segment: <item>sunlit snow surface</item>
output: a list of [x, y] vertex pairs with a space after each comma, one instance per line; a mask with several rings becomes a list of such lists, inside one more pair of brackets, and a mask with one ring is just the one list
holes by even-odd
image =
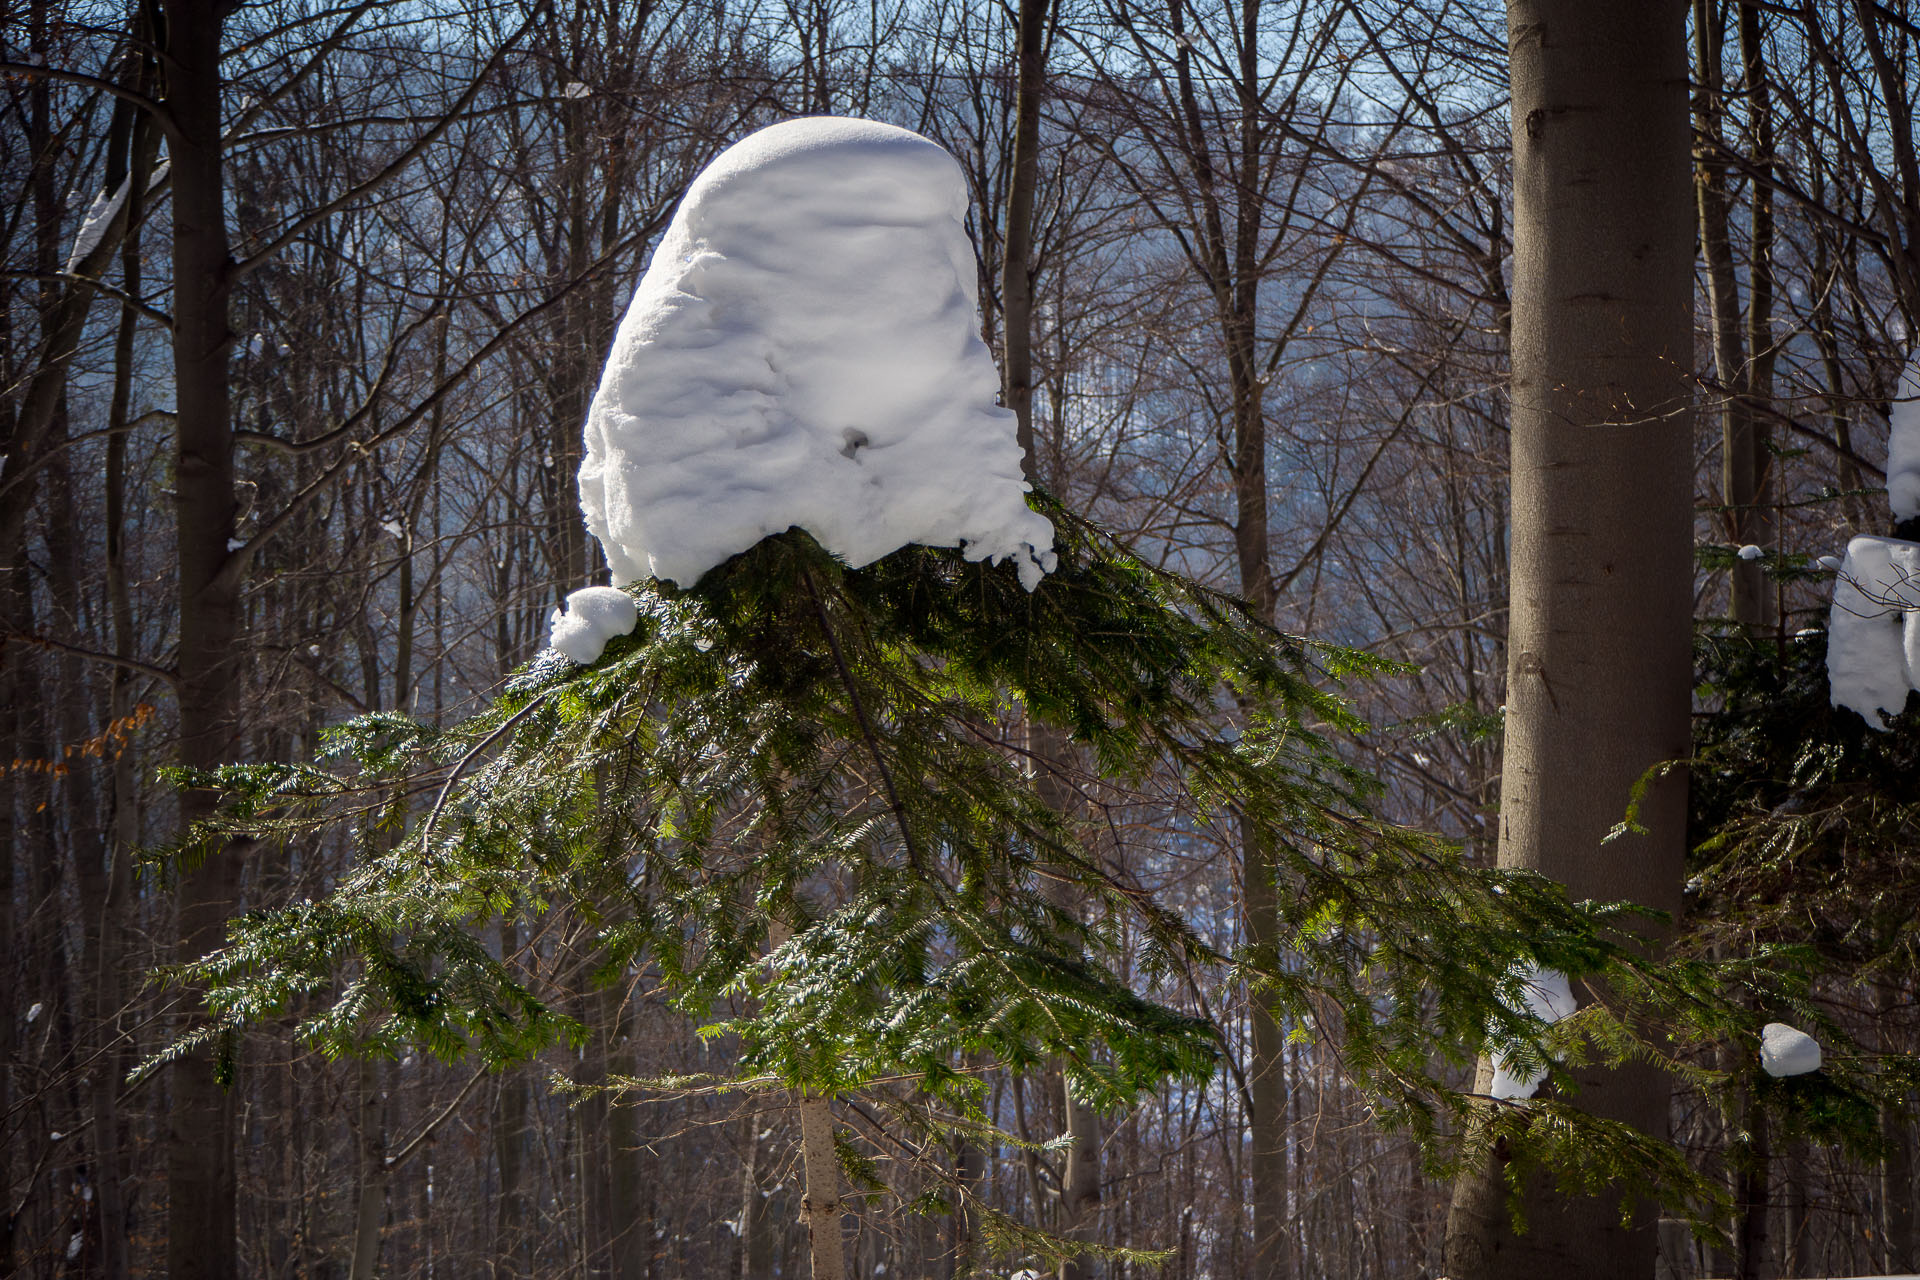
[[1012, 558], [1029, 590], [1053, 564], [1051, 524], [1026, 506], [1014, 416], [997, 405], [998, 376], [979, 332], [975, 261], [963, 224], [968, 198], [961, 170], [947, 151], [913, 132], [869, 121], [810, 117], [757, 132], [721, 154], [690, 186], [623, 319], [588, 418], [579, 492], [588, 525], [604, 547], [616, 585], [655, 575], [684, 585], [767, 536], [797, 525], [856, 568], [907, 544], [964, 545], [968, 558]]
[[1769, 1075], [1777, 1078], [1805, 1074], [1818, 1070], [1822, 1063], [1822, 1052], [1817, 1042], [1803, 1032], [1787, 1024], [1773, 1022], [1763, 1026], [1760, 1058], [1762, 1069]]
[[554, 610], [550, 619], [550, 645], [573, 662], [584, 667], [598, 660], [610, 639], [631, 633], [637, 625], [637, 606], [635, 600], [624, 592], [611, 587], [590, 587], [573, 592], [567, 597], [565, 610]]
[[1831, 704], [1855, 710], [1873, 729], [1886, 730], [1882, 715], [1899, 714], [1911, 689], [1920, 688], [1920, 543], [1861, 535], [1850, 540], [1845, 558], [1837, 571], [1830, 614], [1827, 662]]
[[97, 247], [106, 230], [124, 203], [131, 183], [131, 177], [127, 177], [111, 195], [103, 190], [94, 199], [78, 231], [64, 268], [67, 273], [73, 273], [81, 262]]
[[1890, 504], [1895, 521], [1903, 521], [1920, 516], [1920, 350], [1916, 350], [1914, 356], [1905, 366], [1890, 407], [1890, 430], [1888, 450], [1887, 485]]
[[[1576, 1011], [1577, 1003], [1571, 992], [1569, 980], [1561, 971], [1535, 967], [1523, 979], [1527, 1011], [1540, 1020], [1550, 1024], [1559, 1022]], [[1489, 1089], [1492, 1097], [1507, 1100], [1527, 1099], [1532, 1097], [1545, 1077], [1543, 1073], [1509, 1068], [1505, 1059], [1495, 1056], [1493, 1081]]]

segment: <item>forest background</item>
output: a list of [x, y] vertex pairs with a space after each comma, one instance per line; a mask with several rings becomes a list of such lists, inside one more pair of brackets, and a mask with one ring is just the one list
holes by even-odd
[[[184, 996], [143, 976], [216, 937], [227, 909], [319, 896], [356, 856], [351, 839], [235, 849], [216, 883], [140, 861], [193, 815], [160, 766], [311, 757], [325, 725], [373, 709], [457, 719], [543, 646], [550, 608], [598, 571], [574, 498], [582, 419], [624, 299], [693, 173], [750, 129], [796, 115], [842, 112], [900, 123], [947, 145], [968, 175], [986, 340], [999, 349], [1017, 91], [1015, 14], [961, 3], [205, 4], [8, 4], [0, 30], [5, 218], [0, 721], [0, 966], [0, 1154], [6, 1217], [0, 1272], [118, 1276], [164, 1270], [167, 1187], [221, 1174], [206, 1149], [232, 1136], [239, 1273], [347, 1276], [369, 1239], [385, 1274], [801, 1275], [794, 1115], [778, 1098], [702, 1092], [570, 1095], [555, 1082], [712, 1071], [729, 1044], [700, 1039], [647, 975], [596, 990], [565, 927], [489, 939], [539, 969], [600, 1035], [527, 1071], [495, 1074], [421, 1057], [329, 1062], [269, 1027], [250, 1034], [217, 1132], [195, 1127], [164, 1073], [128, 1078], [177, 1028]], [[1035, 463], [1045, 487], [1152, 559], [1250, 596], [1282, 626], [1416, 666], [1349, 691], [1376, 729], [1349, 749], [1386, 782], [1392, 815], [1492, 859], [1504, 697], [1511, 192], [1505, 15], [1486, 3], [1056, 3], [1044, 22], [1046, 65], [1030, 254]], [[1907, 2], [1696, 3], [1691, 7], [1698, 287], [1695, 612], [1703, 634], [1763, 639], [1742, 676], [1761, 704], [1815, 706], [1832, 555], [1856, 532], [1884, 533], [1887, 410], [1920, 317], [1919, 23]], [[984, 1195], [1013, 1215], [1170, 1258], [1097, 1263], [1110, 1275], [1246, 1276], [1256, 1194], [1276, 1195], [1290, 1227], [1275, 1275], [1435, 1275], [1449, 1189], [1425, 1177], [1408, 1138], [1380, 1133], [1326, 1038], [1286, 1038], [1267, 1074], [1245, 988], [1203, 972], [1180, 999], [1225, 1029], [1231, 1069], [1103, 1120], [1092, 1207], [1071, 1206], [1062, 1151], [1008, 1146], [982, 1160]], [[1916, 1253], [1911, 1120], [1890, 1109], [1885, 1157], [1864, 1163], [1802, 1140], [1740, 1153], [1763, 1265], [1781, 1275], [1910, 1270]], [[1915, 1049], [1900, 876], [1853, 847], [1821, 868], [1817, 903], [1757, 878], [1697, 877], [1691, 907], [1737, 942], [1838, 919], [1829, 1012], [1869, 1046]], [[1172, 828], [1129, 832], [1155, 856], [1132, 870], [1225, 953], [1242, 938], [1247, 901], [1235, 848]], [[877, 1195], [852, 1201], [855, 1274], [913, 1275], [950, 1251], [949, 1224]], [[988, 1109], [1007, 1130], [1042, 1144], [1068, 1130], [1057, 1076], [992, 1070]], [[1280, 1176], [1252, 1185], [1247, 1078], [1275, 1081], [1285, 1102]], [[1741, 1143], [1716, 1103], [1677, 1092], [1674, 1131], [1704, 1168]], [[1740, 719], [1722, 644], [1703, 643], [1699, 720], [1708, 739]], [[1702, 871], [1739, 807], [1710, 785], [1697, 805]], [[1708, 1274], [1725, 1262], [1673, 1231], [1662, 1245], [1679, 1274]], [[185, 377], [169, 330], [229, 325]], [[872, 1159], [892, 1159], [884, 1123], [842, 1115]], [[1872, 834], [1894, 856], [1912, 792]]]

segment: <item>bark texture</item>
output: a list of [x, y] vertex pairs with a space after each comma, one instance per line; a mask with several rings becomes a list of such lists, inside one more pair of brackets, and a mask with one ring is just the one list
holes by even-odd
[[[230, 380], [232, 269], [225, 206], [221, 105], [221, 44], [227, 6], [216, 0], [184, 0], [167, 8], [166, 100], [173, 127], [169, 140], [173, 193], [174, 256], [173, 362], [177, 411], [176, 452], [180, 758], [187, 767], [209, 768], [239, 757], [239, 609], [236, 575], [228, 570], [236, 512]], [[233, 1097], [217, 1077], [213, 1053], [205, 1048], [179, 1059], [171, 1070], [168, 1153], [168, 1271], [173, 1280], [231, 1280], [238, 1275]], [[180, 958], [201, 957], [219, 945], [238, 901], [239, 879], [235, 856], [215, 847], [175, 891]], [[181, 821], [190, 823], [210, 813], [216, 796], [192, 790], [181, 797]]]
[[[1621, 0], [1601, 6], [1564, 0], [1510, 0], [1508, 7], [1515, 158], [1515, 242], [1512, 365], [1512, 588], [1500, 864], [1535, 870], [1567, 884], [1575, 898], [1629, 899], [1673, 912], [1680, 906], [1685, 813], [1685, 780], [1673, 773], [1651, 787], [1639, 817], [1644, 832], [1601, 844], [1625, 811], [1632, 784], [1659, 762], [1684, 758], [1689, 744], [1692, 475], [1688, 375], [1692, 362], [1692, 218], [1684, 4], [1676, 0]], [[1651, 1277], [1657, 1248], [1651, 1212], [1624, 1228], [1611, 1198], [1567, 1200], [1538, 1185], [1525, 1189], [1527, 1233], [1511, 1232], [1500, 1170], [1489, 1167], [1457, 1184], [1447, 1232], [1446, 1271], [1454, 1280], [1553, 1276], [1555, 1280]], [[1656, 1134], [1666, 1132], [1668, 1083], [1643, 1069], [1580, 1072], [1582, 1106]]]
[[834, 1150], [830, 1101], [823, 1096], [803, 1096], [798, 1103], [805, 1182], [803, 1213], [808, 1230], [813, 1280], [843, 1280], [847, 1273], [845, 1252], [840, 1229], [842, 1209], [838, 1160]]

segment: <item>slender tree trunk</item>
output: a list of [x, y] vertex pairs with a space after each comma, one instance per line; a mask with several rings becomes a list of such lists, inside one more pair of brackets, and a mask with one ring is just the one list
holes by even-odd
[[1050, 0], [1019, 0], [1017, 30], [1018, 51], [1014, 149], [1007, 200], [1002, 282], [1003, 335], [1005, 340], [1004, 401], [1016, 415], [1018, 436], [1030, 482], [1038, 478], [1032, 421], [1033, 377], [1031, 355], [1033, 296], [1032, 244], [1033, 207], [1038, 174], [1040, 100], [1045, 87], [1045, 52]]
[[1796, 1140], [1790, 1144], [1786, 1157], [1785, 1195], [1781, 1275], [1788, 1278], [1806, 1276], [1813, 1267], [1809, 1198], [1807, 1194], [1809, 1154], [1805, 1140]]
[[739, 1195], [739, 1245], [736, 1257], [735, 1280], [770, 1280], [770, 1255], [759, 1178], [759, 1114], [750, 1107], [744, 1110], [740, 1121], [742, 1156]]
[[[110, 757], [106, 883], [94, 960], [96, 991], [105, 1056], [103, 1069], [94, 1074], [94, 1112], [101, 1166], [98, 1177], [102, 1242], [102, 1273], [106, 1280], [122, 1280], [130, 1274], [129, 1242], [130, 1216], [124, 1170], [129, 1135], [119, 1113], [118, 1094], [132, 1061], [124, 1023], [125, 984], [123, 972], [126, 920], [131, 892], [131, 860], [139, 842], [139, 791], [132, 743], [123, 738]], [[105, 486], [106, 589], [114, 655], [131, 660], [137, 643], [127, 567], [127, 439], [138, 313], [131, 304], [123, 305], [115, 337], [113, 383], [109, 401]], [[143, 287], [137, 218], [151, 170], [158, 135], [143, 119], [134, 129], [126, 207], [130, 229], [122, 247], [122, 289], [137, 300]], [[124, 667], [114, 667], [109, 676], [109, 717], [114, 726], [127, 726], [134, 714], [134, 675]]]
[[[239, 618], [236, 583], [225, 573], [235, 524], [234, 453], [229, 394], [231, 262], [226, 221], [221, 127], [221, 51], [225, 5], [218, 0], [180, 0], [167, 8], [166, 104], [174, 127], [169, 146], [173, 192], [173, 336], [176, 448], [180, 756], [188, 767], [211, 768], [238, 756]], [[218, 1075], [214, 1052], [204, 1048], [178, 1059], [171, 1071], [168, 1122], [168, 1273], [172, 1280], [237, 1280], [234, 1100]], [[215, 847], [175, 890], [180, 958], [202, 957], [220, 944], [238, 892], [238, 861], [229, 850]], [[181, 797], [181, 819], [189, 824], [210, 813], [217, 800], [211, 792], [192, 790]]]
[[1914, 1168], [1914, 1136], [1910, 1119], [1891, 1106], [1884, 1106], [1881, 1111], [1882, 1132], [1889, 1142], [1889, 1150], [1881, 1165], [1882, 1235], [1886, 1250], [1885, 1268], [1890, 1274], [1908, 1274], [1920, 1266], [1920, 1249], [1916, 1248]]
[[[23, 647], [17, 643], [0, 643], [0, 751], [9, 761], [20, 756], [20, 694], [23, 687]], [[15, 858], [0, 858], [0, 978], [11, 989], [18, 983], [19, 939], [15, 930]], [[20, 1058], [20, 1017], [0, 1017], [0, 1115], [13, 1115], [15, 1075]], [[17, 848], [20, 832], [14, 815], [22, 797], [24, 775], [9, 771], [0, 776], [0, 840], [9, 851]], [[0, 1203], [0, 1274], [15, 1274], [14, 1242], [16, 1230], [11, 1204]], [[5, 565], [0, 563], [0, 620], [12, 630], [17, 620], [13, 584], [16, 575]], [[0, 1179], [9, 1190], [15, 1186], [15, 1160], [25, 1158], [9, 1144], [0, 1154]]]
[[[1880, 1167], [1881, 1237], [1885, 1249], [1884, 1270], [1896, 1274], [1913, 1272], [1920, 1264], [1920, 1249], [1916, 1248], [1914, 1161], [1914, 1130], [1909, 1116], [1892, 1103], [1883, 1103], [1880, 1110], [1881, 1132], [1889, 1147]], [[1900, 985], [1891, 981], [1876, 987], [1881, 1026], [1881, 1048], [1887, 1052], [1898, 1052], [1897, 1038], [1889, 1033], [1904, 1002]]]
[[[1050, 0], [1020, 0], [1017, 25], [1018, 69], [1014, 149], [1007, 204], [1002, 284], [1004, 356], [1004, 402], [1015, 414], [1026, 480], [1037, 484], [1041, 478], [1033, 421], [1032, 325], [1033, 321], [1033, 208], [1038, 176], [1040, 100], [1045, 88], [1045, 54], [1051, 15]], [[1099, 1114], [1074, 1097], [1062, 1071], [1058, 1073], [1069, 1140], [1061, 1189], [1061, 1229], [1070, 1239], [1091, 1240], [1097, 1228], [1100, 1180]], [[1055, 775], [1067, 748], [1063, 738], [1039, 726], [1031, 726], [1029, 735], [1042, 772], [1041, 785], [1047, 804], [1057, 812], [1065, 812], [1068, 796]], [[1059, 1280], [1081, 1280], [1088, 1273], [1083, 1259], [1069, 1258], [1060, 1267]], [[1059, 904], [1068, 911], [1078, 907], [1078, 895], [1068, 889]]]
[[387, 1173], [378, 1062], [363, 1057], [355, 1063], [355, 1087], [356, 1206], [351, 1247], [349, 1280], [371, 1280], [377, 1271], [386, 1211]]
[[830, 1100], [819, 1096], [803, 1096], [797, 1104], [801, 1133], [805, 1186], [802, 1214], [807, 1227], [813, 1280], [846, 1280], [846, 1259], [840, 1224], [842, 1209], [838, 1160], [834, 1149]]
[[[492, 1251], [496, 1276], [509, 1280], [518, 1280], [531, 1274], [528, 1253], [529, 1208], [525, 1185], [525, 1142], [528, 1108], [528, 1084], [518, 1073], [509, 1073], [501, 1078], [493, 1123], [493, 1140], [499, 1183]], [[503, 920], [499, 927], [501, 955], [510, 962], [519, 950], [518, 929], [511, 921]]]
[[[1743, 342], [1741, 302], [1729, 228], [1731, 201], [1727, 187], [1727, 167], [1719, 152], [1725, 90], [1721, 63], [1724, 38], [1719, 0], [1694, 0], [1695, 126], [1703, 140], [1695, 177], [1701, 257], [1707, 279], [1715, 375], [1720, 388], [1716, 408], [1720, 421], [1722, 522], [1727, 541], [1736, 547], [1757, 541], [1762, 492], [1754, 406], [1747, 394], [1751, 372]], [[1763, 603], [1764, 577], [1758, 560], [1736, 560], [1730, 572], [1730, 617], [1750, 632], [1771, 621], [1772, 610]]]
[[[1761, 13], [1758, 3], [1740, 3], [1738, 27], [1744, 87], [1752, 123], [1754, 153], [1750, 161], [1756, 172], [1750, 195], [1750, 261], [1745, 343], [1749, 360], [1745, 388], [1749, 424], [1744, 442], [1753, 479], [1744, 540], [1770, 550], [1775, 539], [1774, 494], [1775, 472], [1766, 410], [1773, 395], [1773, 373], [1777, 357], [1772, 321], [1774, 290], [1774, 222], [1772, 176], [1775, 143]], [[1752, 630], [1773, 631], [1781, 625], [1777, 584], [1759, 572], [1761, 561], [1753, 561], [1752, 599], [1734, 617]]]
[[[1085, 1243], [1097, 1242], [1100, 1206], [1101, 1152], [1100, 1118], [1097, 1112], [1076, 1098], [1063, 1082], [1064, 1113], [1065, 1126], [1072, 1143], [1066, 1151], [1061, 1190], [1062, 1229], [1069, 1239]], [[1060, 1280], [1082, 1280], [1091, 1275], [1091, 1265], [1084, 1257], [1067, 1259], [1060, 1269]]]
[[[1684, 6], [1676, 0], [1617, 0], [1605, 5], [1509, 0], [1514, 160], [1515, 243], [1512, 405], [1512, 597], [1499, 863], [1559, 879], [1575, 898], [1627, 899], [1677, 913], [1684, 847], [1685, 781], [1674, 774], [1652, 784], [1639, 817], [1645, 831], [1602, 846], [1602, 838], [1622, 817], [1632, 785], [1659, 762], [1685, 759], [1689, 742], [1692, 481], [1690, 419], [1692, 248]], [[1651, 1212], [1623, 1227], [1619, 1205], [1607, 1197], [1566, 1199], [1543, 1181], [1524, 1188], [1529, 1232], [1512, 1233], [1498, 1159], [1457, 1182], [1447, 1228], [1445, 1269], [1452, 1280], [1552, 1277], [1556, 1280], [1636, 1280], [1653, 1275], [1657, 1241]], [[1582, 1107], [1664, 1137], [1669, 1085], [1654, 1070], [1580, 1070]]]
[[[607, 1130], [610, 1162], [609, 1195], [613, 1211], [612, 1274], [616, 1280], [644, 1280], [652, 1241], [642, 1229], [639, 1213], [645, 1174], [643, 1149], [634, 1105], [615, 1096], [611, 1101]], [[632, 1047], [632, 1020], [629, 1012], [616, 1024], [617, 1038], [609, 1054], [611, 1071], [630, 1076], [637, 1074]]]
[[[945, 1275], [956, 1280], [969, 1280], [976, 1275], [982, 1262], [981, 1235], [977, 1211], [970, 1205], [962, 1202], [952, 1216], [953, 1245], [946, 1255], [947, 1267]], [[956, 1179], [966, 1193], [976, 1195], [985, 1194], [986, 1152], [977, 1144], [963, 1139], [959, 1144], [956, 1159]]]
[[1739, 1216], [1734, 1235], [1734, 1275], [1737, 1280], [1762, 1280], [1772, 1260], [1770, 1248], [1770, 1221], [1772, 1213], [1770, 1190], [1771, 1153], [1765, 1111], [1744, 1097], [1741, 1104], [1746, 1115], [1747, 1134], [1738, 1145], [1734, 1166], [1736, 1200]]

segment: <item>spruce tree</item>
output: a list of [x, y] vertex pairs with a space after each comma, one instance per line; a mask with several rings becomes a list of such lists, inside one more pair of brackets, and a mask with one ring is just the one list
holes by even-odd
[[[473, 719], [441, 729], [392, 712], [359, 717], [332, 732], [329, 764], [236, 766], [179, 778], [229, 796], [175, 858], [239, 837], [285, 842], [291, 852], [344, 827], [356, 833], [362, 857], [328, 895], [236, 918], [225, 949], [176, 973], [207, 991], [207, 1020], [171, 1053], [215, 1042], [228, 1063], [246, 1025], [295, 1013], [306, 1041], [330, 1056], [424, 1049], [504, 1067], [586, 1035], [557, 990], [488, 945], [502, 919], [529, 936], [541, 917], [564, 912], [592, 936], [596, 982], [644, 968], [710, 1036], [732, 1035], [739, 1055], [726, 1079], [625, 1082], [631, 1086], [772, 1088], [819, 1100], [863, 1093], [884, 1102], [891, 1122], [1000, 1142], [980, 1106], [979, 1063], [1019, 1071], [1058, 1062], [1079, 1099], [1109, 1110], [1166, 1081], [1206, 1082], [1221, 1063], [1221, 1029], [1179, 1007], [1182, 988], [1202, 969], [1236, 966], [1282, 1023], [1330, 1041], [1384, 1123], [1416, 1135], [1443, 1176], [1476, 1099], [1456, 1086], [1462, 1068], [1487, 1041], [1565, 1086], [1570, 1068], [1596, 1058], [1671, 1061], [1676, 1043], [1729, 1032], [1720, 976], [1697, 961], [1656, 968], [1624, 942], [1647, 918], [1632, 908], [1571, 901], [1544, 877], [1470, 866], [1444, 843], [1380, 819], [1377, 786], [1339, 750], [1358, 725], [1338, 684], [1384, 673], [1380, 660], [1276, 632], [1239, 601], [1153, 566], [1040, 496], [1057, 532], [1058, 568], [1029, 593], [1012, 566], [970, 562], [957, 550], [909, 546], [859, 570], [846, 569], [799, 529], [766, 539], [683, 590], [654, 580], [631, 589], [642, 621], [587, 668], [548, 650]], [[1252, 829], [1273, 848], [1280, 943], [1221, 955], [1150, 892], [1136, 868], [1153, 853], [1047, 803], [1061, 789], [1085, 795], [1095, 814], [1115, 795], [1214, 840]], [[1624, 1184], [1712, 1215], [1718, 1192], [1667, 1145], [1552, 1098], [1501, 1106], [1472, 1141], [1508, 1144], [1513, 1169], [1547, 1166], [1578, 1185]], [[1526, 1013], [1521, 981], [1540, 966], [1589, 977], [1609, 999], [1552, 1028]], [[990, 1255], [1057, 1259], [1088, 1244], [1050, 1238], [978, 1206]], [[1035, 772], [1063, 766], [1026, 750], [1023, 721], [1048, 726], [1094, 767], [1041, 788]], [[846, 1176], [875, 1190], [878, 1173], [842, 1141]], [[947, 1174], [946, 1190], [915, 1207], [950, 1212], [969, 1189]], [[1088, 909], [1062, 909], [1063, 877]]]

